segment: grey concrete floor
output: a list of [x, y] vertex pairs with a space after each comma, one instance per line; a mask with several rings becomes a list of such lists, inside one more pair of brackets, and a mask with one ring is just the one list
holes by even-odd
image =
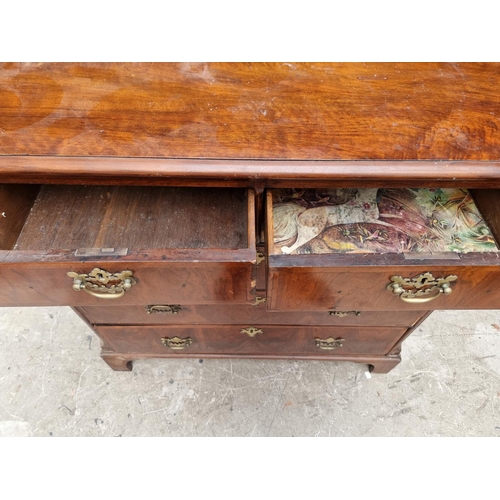
[[91, 330], [68, 308], [2, 308], [0, 315], [0, 436], [463, 436], [499, 436], [500, 430], [500, 311], [464, 311], [436, 312], [404, 343], [403, 362], [387, 375], [366, 376], [366, 365], [320, 361], [200, 360], [181, 359], [136, 361], [132, 372], [114, 372], [99, 358], [99, 342]]

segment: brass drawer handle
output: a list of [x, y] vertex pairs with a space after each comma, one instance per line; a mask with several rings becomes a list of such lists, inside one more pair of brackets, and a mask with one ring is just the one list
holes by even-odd
[[403, 278], [400, 276], [393, 276], [389, 285], [385, 289], [392, 291], [394, 294], [399, 296], [402, 301], [409, 303], [425, 303], [437, 299], [441, 294], [448, 295], [452, 293], [452, 289], [450, 283], [457, 280], [457, 276], [451, 275], [445, 278], [434, 278], [431, 273], [426, 272], [413, 278]]
[[329, 315], [331, 316], [344, 317], [351, 315], [360, 316], [362, 312], [358, 311], [329, 311]]
[[315, 338], [315, 343], [318, 348], [326, 350], [331, 350], [343, 347], [343, 342], [345, 342], [345, 339], [335, 339], [332, 337], [330, 337], [325, 339]]
[[73, 278], [73, 283], [72, 287], [74, 291], [79, 291], [83, 290], [93, 296], [104, 299], [116, 299], [122, 297], [137, 281], [132, 277], [133, 273], [128, 270], [113, 274], [99, 268], [95, 268], [88, 274], [79, 274], [75, 272], [68, 272], [67, 275]]
[[149, 314], [178, 314], [181, 310], [181, 306], [179, 305], [148, 305], [144, 307], [148, 315]]
[[180, 350], [184, 349], [192, 344], [192, 339], [189, 337], [182, 339], [176, 335], [175, 337], [169, 338], [165, 337], [160, 339], [165, 347], [167, 347], [173, 350]]

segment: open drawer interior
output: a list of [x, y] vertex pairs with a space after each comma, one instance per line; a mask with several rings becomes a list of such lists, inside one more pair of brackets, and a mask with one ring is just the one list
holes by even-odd
[[272, 215], [272, 239], [269, 243], [270, 255], [367, 254], [426, 254], [499, 252], [500, 220], [500, 190], [469, 190], [461, 188], [379, 188], [355, 189], [279, 189], [271, 191]]
[[244, 189], [148, 187], [127, 186], [14, 185], [0, 185], [0, 250], [31, 251], [53, 249], [87, 249], [104, 248], [153, 249], [245, 249], [251, 247], [254, 229], [252, 222], [251, 193]]
[[380, 188], [376, 189], [272, 190], [267, 194], [267, 235], [269, 259], [268, 286], [268, 308], [280, 310], [307, 310], [370, 311], [424, 309], [484, 309], [497, 307], [500, 293], [500, 190], [471, 190], [460, 188]]

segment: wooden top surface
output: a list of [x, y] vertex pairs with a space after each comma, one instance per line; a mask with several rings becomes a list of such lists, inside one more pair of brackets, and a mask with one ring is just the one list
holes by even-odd
[[317, 160], [500, 160], [500, 64], [461, 64], [408, 63], [404, 64], [278, 63], [211, 63], [119, 64], [3, 63], [0, 68], [0, 155], [100, 156], [182, 158]]

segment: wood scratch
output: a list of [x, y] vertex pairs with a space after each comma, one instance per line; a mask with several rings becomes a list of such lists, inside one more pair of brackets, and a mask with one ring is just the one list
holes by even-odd
[[487, 398], [480, 407], [476, 409], [476, 412], [480, 412], [486, 405], [489, 402], [490, 398]]
[[4, 406], [0, 404], [0, 408], [1, 408], [11, 417], [17, 419], [21, 421], [24, 421], [24, 419], [16, 415], [9, 412]]
[[170, 406], [168, 407], [167, 407], [159, 409], [146, 412], [143, 412], [142, 415], [146, 415], [153, 414], [170, 410]]
[[281, 406], [281, 402], [283, 398], [291, 373], [289, 373], [289, 375], [284, 385], [279, 398], [278, 397], [278, 402], [275, 409], [272, 419], [267, 432], [266, 437], [268, 437], [270, 433], [277, 414], [278, 410]]
[[439, 413], [440, 418], [443, 415], [444, 411], [445, 408], [454, 400], [458, 393], [459, 392], [454, 392], [450, 398], [448, 399], [447, 400], [442, 406], [443, 410]]
[[53, 336], [54, 330], [58, 327], [59, 319], [61, 314], [61, 310], [59, 310], [54, 318], [54, 319], [49, 330], [49, 340], [47, 344], [47, 350], [48, 354], [44, 360], [44, 367], [41, 379], [41, 387], [42, 395], [46, 397], [45, 388], [45, 379], [50, 357], [51, 357], [51, 347]]
[[[222, 367], [215, 367], [219, 370], [224, 371], [231, 374], [235, 377], [237, 377], [245, 381], [254, 383], [257, 382], [263, 382], [269, 379], [273, 379], [279, 380], [277, 379], [278, 375], [289, 374], [289, 375], [297, 370], [290, 369], [270, 375], [255, 377], [251, 379], [242, 376], [232, 372], [226, 368]], [[213, 381], [211, 382], [221, 385], [220, 383]], [[205, 379], [201, 379], [209, 381], [209, 379]], [[285, 379], [278, 379], [283, 380]]]
[[87, 370], [89, 369], [91, 365], [89, 364], [82, 372], [79, 378], [78, 384], [77, 387], [75, 394], [75, 400], [78, 395], [80, 390], [81, 384], [82, 379]]
[[493, 376], [498, 379], [500, 379], [500, 376], [494, 372], [487, 369], [481, 365], [477, 363], [475, 363], [471, 358], [470, 361], [471, 363], [485, 372]]
[[209, 418], [205, 424], [205, 427], [209, 424], [212, 419], [217, 412], [214, 412]]

